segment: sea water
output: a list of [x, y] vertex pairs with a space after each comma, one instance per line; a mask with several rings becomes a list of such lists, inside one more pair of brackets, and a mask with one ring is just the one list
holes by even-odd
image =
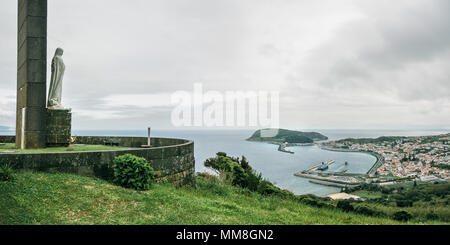
[[[314, 145], [306, 146], [290, 147], [286, 148], [295, 154], [280, 152], [277, 145], [261, 142], [250, 142], [245, 140], [252, 135], [253, 130], [152, 130], [152, 137], [180, 138], [194, 140], [195, 148], [196, 172], [202, 172], [207, 171], [203, 163], [207, 158], [214, 157], [217, 152], [225, 152], [229, 155], [237, 157], [245, 156], [256, 171], [261, 173], [263, 177], [274, 183], [281, 188], [289, 190], [296, 194], [314, 194], [320, 196], [325, 196], [331, 193], [339, 192], [340, 188], [331, 187], [310, 183], [308, 179], [294, 176], [295, 173], [306, 169], [320, 162], [331, 160], [335, 161], [330, 167], [328, 171], [341, 171], [345, 170], [349, 173], [366, 173], [376, 161], [375, 157], [365, 153], [341, 152], [336, 152], [323, 150]], [[420, 131], [394, 130], [317, 130], [307, 130], [316, 131], [328, 136], [330, 140], [334, 140], [352, 137], [352, 138], [388, 136], [406, 136], [435, 135], [449, 132], [445, 130], [424, 130]], [[73, 135], [108, 136], [134, 136], [147, 137], [147, 130], [73, 130]], [[0, 135], [10, 135], [14, 132], [0, 132]]]

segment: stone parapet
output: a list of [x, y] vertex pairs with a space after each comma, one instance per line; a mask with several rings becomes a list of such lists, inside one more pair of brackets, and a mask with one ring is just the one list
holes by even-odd
[[46, 145], [52, 147], [70, 146], [71, 136], [71, 127], [72, 115], [70, 110], [59, 110], [47, 109], [47, 114], [46, 137]]
[[[52, 172], [61, 172], [77, 174], [85, 176], [97, 177], [109, 180], [113, 178], [113, 159], [118, 156], [126, 154], [130, 154], [147, 159], [155, 170], [157, 182], [168, 182], [177, 185], [195, 185], [195, 169], [194, 142], [189, 140], [161, 138], [152, 138], [152, 144], [156, 147], [148, 148], [139, 148], [131, 146], [133, 145], [140, 145], [144, 142], [148, 142], [146, 137], [111, 137], [79, 136], [75, 143], [80, 144], [102, 144], [102, 142], [114, 142], [123, 147], [130, 147], [129, 149], [121, 150], [96, 151], [90, 152], [70, 152], [48, 153], [29, 153], [25, 154], [17, 153], [0, 153], [0, 164], [8, 164], [18, 169]], [[13, 136], [0, 136], [0, 143], [14, 143], [15, 137]]]

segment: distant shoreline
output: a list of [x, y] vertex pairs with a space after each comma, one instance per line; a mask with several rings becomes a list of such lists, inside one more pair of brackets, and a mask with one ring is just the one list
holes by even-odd
[[252, 142], [265, 143], [276, 145], [278, 145], [278, 151], [286, 153], [294, 154], [294, 152], [284, 149], [287, 147], [293, 147], [308, 146], [312, 146], [316, 144], [317, 143], [287, 143], [287, 144], [279, 142], [273, 141], [264, 141], [247, 139], [246, 141]]

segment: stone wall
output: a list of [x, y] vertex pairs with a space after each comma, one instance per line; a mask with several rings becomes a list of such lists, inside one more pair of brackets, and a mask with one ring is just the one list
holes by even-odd
[[[77, 138], [75, 144], [112, 144], [125, 147], [137, 147], [125, 150], [113, 151], [83, 152], [41, 153], [30, 153], [26, 154], [10, 153], [0, 153], [0, 164], [11, 164], [17, 169], [53, 172], [63, 172], [103, 178], [108, 180], [112, 178], [112, 161], [117, 156], [129, 153], [137, 156], [146, 158], [151, 164], [157, 174], [156, 181], [166, 181], [178, 185], [193, 185], [195, 182], [195, 171], [194, 142], [188, 140], [160, 138], [152, 138], [151, 144], [155, 147], [149, 148], [136, 148], [147, 143], [147, 138], [141, 137], [99, 137], [83, 136]], [[0, 143], [13, 143], [15, 136], [0, 136]]]
[[64, 109], [65, 110], [60, 109], [54, 110], [56, 109], [47, 109], [47, 114], [46, 137], [46, 145], [51, 147], [52, 146], [59, 146], [57, 147], [65, 146], [65, 147], [69, 146], [71, 139], [71, 127], [72, 115], [70, 110]]

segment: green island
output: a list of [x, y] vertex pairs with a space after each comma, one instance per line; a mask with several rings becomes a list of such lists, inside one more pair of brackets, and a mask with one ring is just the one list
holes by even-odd
[[31, 153], [45, 153], [68, 152], [78, 152], [97, 151], [120, 150], [125, 150], [129, 148], [123, 147], [114, 146], [100, 145], [91, 145], [75, 144], [68, 147], [51, 147], [39, 149], [24, 149], [26, 150], [19, 149], [12, 143], [8, 143], [4, 144], [0, 144], [0, 153], [24, 153], [22, 154]]
[[[283, 129], [260, 129], [255, 132], [251, 137], [246, 140], [251, 141], [265, 142], [278, 143], [298, 143], [302, 144], [309, 143], [313, 143], [317, 141], [327, 140], [329, 138], [317, 132], [305, 132]], [[272, 137], [262, 137], [262, 130], [266, 130], [269, 132], [276, 132], [276, 135]]]

